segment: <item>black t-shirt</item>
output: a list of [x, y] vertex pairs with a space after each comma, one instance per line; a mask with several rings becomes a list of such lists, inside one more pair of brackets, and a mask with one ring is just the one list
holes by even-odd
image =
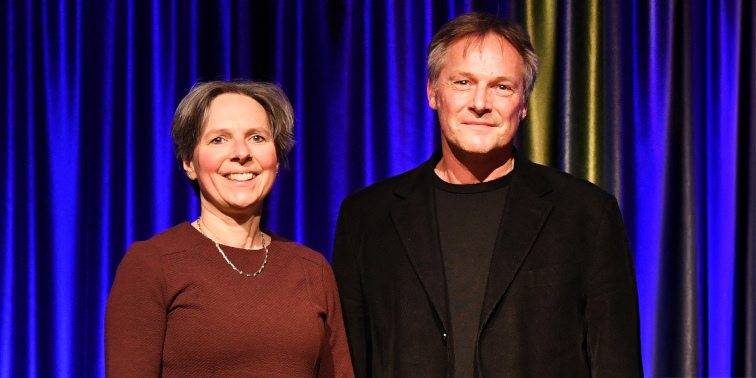
[[454, 377], [472, 377], [474, 373], [475, 350], [477, 341], [481, 309], [488, 278], [491, 258], [502, 217], [504, 205], [512, 175], [508, 174], [501, 178], [488, 182], [466, 185], [458, 185], [447, 183], [434, 175], [436, 212], [439, 228], [440, 244], [444, 265], [447, 289], [451, 340], [454, 356]]

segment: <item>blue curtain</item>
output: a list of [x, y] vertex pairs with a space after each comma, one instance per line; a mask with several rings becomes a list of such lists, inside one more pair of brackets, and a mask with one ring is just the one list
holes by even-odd
[[278, 82], [295, 105], [297, 144], [289, 157], [291, 169], [280, 174], [266, 206], [263, 226], [329, 255], [339, 202], [352, 191], [421, 164], [438, 146], [438, 124], [425, 96], [425, 48], [436, 29], [457, 14], [480, 9], [519, 21], [529, 29], [543, 66], [517, 146], [531, 158], [596, 182], [619, 198], [635, 256], [640, 302], [644, 368], [647, 376], [756, 376], [756, 52], [756, 6], [749, 0], [676, 1], [672, 0], [583, 1], [289, 0], [256, 2], [179, 0], [152, 1], [10, 0], [0, 6], [0, 104], [3, 110], [0, 188], [3, 203], [0, 272], [0, 376], [104, 376], [103, 329], [105, 305], [115, 270], [128, 245], [198, 215], [198, 204], [173, 155], [169, 130], [175, 105], [196, 81], [242, 78]]

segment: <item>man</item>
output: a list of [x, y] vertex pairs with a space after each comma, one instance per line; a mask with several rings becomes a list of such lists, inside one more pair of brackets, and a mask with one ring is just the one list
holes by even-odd
[[450, 21], [435, 35], [428, 48], [428, 98], [430, 106], [437, 111], [441, 127], [441, 151], [419, 167], [356, 192], [343, 201], [337, 225], [332, 262], [340, 292], [345, 323], [356, 376], [393, 377], [642, 376], [637, 295], [632, 257], [616, 199], [596, 186], [553, 169], [534, 164], [516, 152], [512, 142], [520, 122], [527, 114], [528, 98], [537, 76], [538, 60], [526, 32], [521, 27], [482, 13], [471, 13]]

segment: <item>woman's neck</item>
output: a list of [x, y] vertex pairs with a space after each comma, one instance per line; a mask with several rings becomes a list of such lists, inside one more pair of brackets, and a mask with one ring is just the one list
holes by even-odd
[[221, 244], [239, 248], [252, 249], [257, 249], [263, 247], [260, 225], [261, 216], [258, 214], [254, 214], [242, 216], [231, 216], [206, 209], [203, 205], [199, 219], [199, 224], [194, 222], [195, 227], [201, 230], [205, 236]]

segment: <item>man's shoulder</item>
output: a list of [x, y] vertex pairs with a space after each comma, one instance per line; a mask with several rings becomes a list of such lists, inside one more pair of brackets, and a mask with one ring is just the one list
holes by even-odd
[[379, 205], [384, 204], [388, 201], [399, 198], [415, 188], [418, 184], [422, 185], [423, 181], [427, 180], [429, 163], [425, 162], [419, 166], [403, 173], [383, 179], [363, 188], [357, 190], [345, 198], [343, 204], [357, 204], [364, 206], [372, 204]]
[[589, 202], [595, 202], [614, 201], [615, 197], [597, 185], [587, 180], [557, 169], [525, 160], [523, 164], [522, 176], [528, 185], [529, 185], [537, 191], [548, 192], [548, 197], [573, 201], [580, 203]]

